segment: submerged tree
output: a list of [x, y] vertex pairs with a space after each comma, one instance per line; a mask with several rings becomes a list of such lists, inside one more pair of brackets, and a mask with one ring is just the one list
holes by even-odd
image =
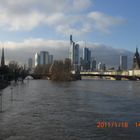
[[27, 74], [28, 76], [28, 70], [26, 70], [23, 66], [19, 65], [16, 61], [11, 61], [8, 66], [9, 68], [9, 75], [11, 80], [15, 80], [15, 82], [19, 79], [17, 78], [21, 78], [23, 80], [26, 76]]
[[49, 72], [50, 64], [45, 64], [47, 65], [38, 65], [34, 70], [34, 74], [41, 75], [47, 75]]
[[54, 61], [54, 62], [50, 69], [51, 75], [51, 80], [58, 81], [71, 81], [72, 80], [71, 73], [71, 61], [69, 59], [65, 59], [65, 61]]

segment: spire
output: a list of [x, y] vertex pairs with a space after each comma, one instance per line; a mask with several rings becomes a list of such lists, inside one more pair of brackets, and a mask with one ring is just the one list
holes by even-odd
[[136, 54], [139, 54], [138, 49], [138, 45], [136, 45]]
[[4, 55], [4, 48], [3, 46], [2, 50], [1, 63], [1, 67], [5, 66], [5, 62]]
[[138, 47], [136, 45], [136, 48], [135, 57], [139, 58], [139, 56]]
[[138, 47], [136, 45], [136, 53], [138, 53]]
[[138, 47], [136, 45], [136, 50], [133, 60], [133, 69], [140, 69], [140, 58], [138, 50]]
[[73, 43], [72, 36], [71, 34], [70, 36], [70, 44], [72, 44]]

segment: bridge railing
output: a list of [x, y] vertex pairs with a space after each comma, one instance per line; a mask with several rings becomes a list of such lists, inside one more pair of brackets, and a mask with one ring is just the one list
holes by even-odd
[[109, 76], [114, 75], [128, 76], [140, 76], [140, 70], [129, 70], [127, 71], [101, 71], [87, 72], [80, 72], [81, 76], [82, 74], [85, 75], [87, 74], [88, 75], [94, 74], [92, 75], [111, 75]]

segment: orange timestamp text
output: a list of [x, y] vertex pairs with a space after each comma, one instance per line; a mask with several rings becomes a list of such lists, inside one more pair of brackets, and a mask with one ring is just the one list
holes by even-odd
[[138, 127], [140, 127], [140, 122], [135, 122], [135, 126]]
[[[126, 121], [119, 121], [121, 122], [117, 121], [111, 121], [113, 122], [109, 121], [98, 121], [96, 125], [97, 128], [128, 128], [129, 127], [129, 123]], [[133, 123], [134, 128], [135, 127], [139, 127], [140, 129], [140, 121], [138, 122]]]
[[129, 127], [129, 123], [124, 121], [120, 122], [122, 121], [118, 122], [120, 121], [111, 121], [113, 122], [109, 121], [110, 122], [102, 121], [98, 121], [96, 125], [97, 128], [128, 128]]

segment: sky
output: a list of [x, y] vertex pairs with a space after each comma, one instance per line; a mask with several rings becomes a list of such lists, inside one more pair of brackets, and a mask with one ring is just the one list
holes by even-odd
[[[69, 37], [71, 33], [73, 36], [73, 40], [80, 43], [83, 48], [85, 40], [88, 48], [89, 45], [93, 50], [96, 48], [101, 48], [100, 50], [104, 51], [104, 49], [109, 48], [115, 51], [120, 51], [124, 50], [134, 52], [137, 44], [138, 48], [140, 44], [140, 27], [139, 29], [140, 21], [139, 15], [140, 11], [140, 7], [139, 9], [140, 1], [138, 0], [0, 0], [0, 36], [1, 46], [4, 46], [7, 53], [7, 61], [14, 60], [24, 61], [25, 62], [28, 57], [33, 57], [34, 53], [43, 49], [50, 50], [52, 54], [54, 52], [58, 57], [62, 55], [61, 50], [59, 53], [58, 51], [63, 49], [67, 50], [69, 45]], [[58, 54], [55, 52], [56, 50]]]

